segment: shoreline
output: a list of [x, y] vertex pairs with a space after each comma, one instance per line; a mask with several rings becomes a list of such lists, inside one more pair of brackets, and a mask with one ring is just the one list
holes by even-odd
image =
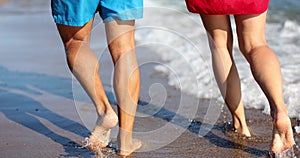
[[[16, 158], [25, 157], [94, 157], [93, 153], [85, 149], [80, 148], [81, 143], [90, 132], [85, 124], [74, 102], [73, 96], [72, 77], [66, 65], [63, 48], [54, 24], [48, 12], [37, 15], [31, 14], [22, 16], [5, 14], [3, 24], [0, 28], [1, 35], [4, 37], [0, 43], [1, 50], [0, 67], [0, 120], [1, 124], [0, 137], [1, 145], [0, 157]], [[137, 48], [137, 60], [141, 65], [141, 89], [140, 100], [134, 129], [136, 138], [143, 140], [144, 148], [130, 156], [135, 158], [144, 157], [173, 157], [177, 158], [186, 157], [266, 157], [271, 137], [272, 126], [270, 116], [264, 114], [258, 109], [245, 109], [248, 123], [252, 130], [255, 137], [253, 140], [245, 140], [237, 139], [224, 131], [224, 123], [231, 120], [228, 110], [220, 106], [215, 100], [201, 99], [182, 93], [175, 88], [168, 85], [168, 81], [164, 75], [153, 68], [158, 63], [164, 63], [152, 50], [146, 47], [141, 46]], [[114, 108], [116, 108], [111, 86], [112, 63], [108, 53], [104, 52], [101, 58], [100, 74], [107, 93]], [[99, 41], [103, 43], [104, 32], [100, 29], [92, 33], [97, 36], [95, 44], [98, 53], [106, 47], [103, 45], [97, 46]], [[213, 115], [206, 116], [210, 107], [218, 111]], [[296, 142], [300, 145], [300, 134], [295, 134]], [[112, 139], [115, 140], [117, 128], [113, 128]], [[296, 119], [292, 119], [293, 126], [297, 124]], [[113, 154], [108, 157], [119, 157]], [[204, 127], [210, 130], [205, 131]]]
[[[163, 74], [158, 73], [152, 68], [153, 74], [156, 74], [154, 78], [164, 78], [163, 83], [169, 96], [168, 97], [165, 103], [164, 110], [176, 111], [172, 105], [178, 104], [178, 98], [186, 97], [188, 99], [183, 99], [184, 104], [188, 104], [192, 105], [195, 100], [199, 99], [197, 111], [194, 117], [184, 132], [177, 138], [173, 141], [159, 149], [152, 151], [136, 153], [134, 157], [142, 157], [147, 154], [150, 157], [224, 157], [267, 157], [272, 135], [272, 121], [270, 116], [262, 113], [262, 111], [257, 109], [245, 109], [247, 123], [251, 130], [252, 138], [248, 140], [242, 139], [238, 136], [230, 132], [227, 133], [224, 128], [224, 124], [231, 120], [231, 116], [227, 107], [221, 108], [221, 112], [211, 130], [204, 136], [199, 136], [199, 132], [204, 124], [208, 108], [217, 107], [219, 106], [215, 100], [197, 98], [193, 96], [184, 94], [167, 84], [168, 82]], [[296, 143], [300, 144], [300, 134], [294, 133]], [[297, 119], [291, 119], [293, 127], [297, 125]], [[141, 120], [145, 124], [151, 124], [151, 117], [150, 120]], [[163, 114], [156, 117], [165, 120], [163, 112], [157, 112]], [[137, 130], [142, 123], [138, 121], [136, 125]], [[174, 123], [174, 125], [180, 126], [180, 123]], [[154, 120], [158, 123], [162, 120]], [[188, 107], [183, 105], [186, 109]], [[180, 121], [180, 119], [176, 121]]]

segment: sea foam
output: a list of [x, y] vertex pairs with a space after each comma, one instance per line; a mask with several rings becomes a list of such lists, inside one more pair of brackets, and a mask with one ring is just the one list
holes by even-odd
[[[213, 73], [211, 63], [211, 54], [208, 45], [206, 32], [200, 20], [199, 15], [191, 14], [184, 10], [172, 7], [164, 6], [158, 5], [149, 1], [145, 1], [145, 17], [137, 22], [136, 40], [138, 45], [145, 45], [149, 44], [149, 48], [158, 54], [161, 58], [165, 62], [156, 66], [156, 70], [167, 75], [169, 84], [186, 93], [194, 95], [200, 98], [216, 99], [222, 101], [221, 95], [218, 89]], [[267, 39], [269, 45], [277, 55], [280, 62], [283, 76], [283, 86], [284, 100], [289, 111], [289, 115], [292, 117], [300, 118], [300, 68], [300, 25], [296, 22], [291, 20], [287, 20], [282, 23], [267, 23], [266, 29]], [[262, 91], [254, 80], [250, 70], [249, 65], [239, 51], [236, 36], [234, 31], [234, 56], [241, 80], [241, 85], [244, 104], [246, 108], [254, 108], [259, 109], [268, 114], [270, 110], [267, 100]], [[235, 30], [234, 22], [232, 22], [233, 30]]]

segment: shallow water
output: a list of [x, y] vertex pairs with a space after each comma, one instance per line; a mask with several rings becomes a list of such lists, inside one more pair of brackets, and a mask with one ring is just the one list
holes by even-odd
[[[145, 144], [143, 149], [139, 152], [135, 153], [132, 157], [170, 157], [174, 158], [189, 157], [267, 157], [269, 142], [262, 142], [234, 139], [230, 134], [226, 135], [222, 127], [223, 123], [230, 120], [229, 112], [222, 105], [222, 101], [195, 98], [194, 96], [181, 96], [179, 88], [175, 89], [176, 85], [180, 83], [186, 92], [192, 92], [204, 98], [216, 98], [212, 92], [216, 91], [212, 76], [205, 75], [211, 72], [209, 67], [210, 63], [206, 61], [210, 58], [209, 53], [195, 54], [193, 42], [202, 50], [207, 50], [207, 43], [202, 43], [207, 38], [197, 16], [189, 15], [189, 18], [181, 18], [186, 16], [176, 11], [171, 11], [167, 10], [164, 12], [156, 8], [150, 12], [146, 12], [147, 16], [151, 13], [152, 18], [146, 18], [137, 22], [137, 35], [140, 55], [148, 59], [139, 58], [141, 63], [147, 63], [152, 55], [153, 51], [147, 51], [144, 47], [148, 46], [157, 51], [161, 55], [152, 61], [158, 62], [160, 66], [155, 68], [161, 73], [149, 71], [151, 64], [141, 67], [142, 76], [141, 99], [135, 126], [135, 130], [140, 139], [144, 140]], [[40, 25], [26, 29], [26, 31], [13, 31], [18, 26], [22, 26], [25, 17], [30, 21], [33, 15], [40, 17], [35, 19], [41, 20], [42, 26], [49, 25], [50, 16], [48, 2], [36, 0], [35, 3], [42, 5], [35, 8], [33, 1], [21, 1], [21, 3], [28, 2], [31, 7], [27, 7], [23, 8], [21, 4], [7, 9], [4, 18], [0, 23], [6, 22], [10, 23], [10, 27], [0, 31], [13, 36], [4, 40], [3, 45], [14, 41], [25, 45], [32, 42], [21, 38], [29, 34], [29, 31], [41, 31], [34, 35], [40, 38], [47, 36], [51, 33], [43, 30]], [[47, 135], [45, 135], [47, 140], [39, 140], [54, 143], [56, 148], [51, 148], [46, 152], [42, 151], [23, 150], [11, 148], [4, 153], [20, 153], [27, 156], [38, 154], [34, 157], [39, 157], [51, 154], [55, 155], [58, 152], [69, 152], [75, 157], [87, 157], [93, 155], [89, 152], [77, 147], [77, 143], [71, 142], [59, 144], [62, 140], [49, 140]], [[250, 111], [251, 119], [249, 119], [249, 124], [259, 136], [271, 138], [271, 123], [270, 118], [255, 111]], [[26, 56], [19, 56], [23, 66], [22, 69], [10, 61], [17, 56], [10, 55], [7, 61], [1, 63], [21, 71], [25, 67], [33, 71], [36, 67], [28, 67], [28, 61], [32, 62], [32, 57], [40, 57], [36, 51], [31, 51], [36, 48], [33, 46], [26, 52]], [[166, 86], [168, 83], [164, 80], [165, 74], [168, 74], [169, 69], [174, 70], [169, 82], [173, 87]], [[57, 67], [52, 67], [53, 63], [46, 65], [54, 69], [59, 69], [65, 64], [63, 60]], [[192, 83], [197, 82], [198, 78], [202, 87], [200, 92]], [[107, 90], [111, 90], [110, 79], [104, 79]], [[95, 114], [93, 110], [86, 107], [80, 110]], [[171, 16], [162, 20], [154, 17], [162, 17], [156, 14]], [[20, 146], [20, 141], [16, 138], [12, 138], [9, 142], [13, 141]], [[60, 42], [47, 41], [49, 45], [56, 45]], [[111, 70], [104, 70], [102, 77], [108, 74]], [[22, 16], [18, 13], [25, 13], [29, 10], [28, 16]], [[192, 29], [190, 19], [195, 26], [199, 29]], [[166, 130], [162, 127], [166, 125], [173, 127]], [[42, 15], [34, 12], [36, 11], [48, 13]], [[106, 154], [110, 157], [118, 157], [114, 154]], [[61, 113], [62, 108], [53, 112]], [[112, 62], [108, 60], [102, 64], [107, 64]], [[56, 131], [50, 131], [51, 135], [57, 133]], [[95, 45], [99, 43], [94, 43], [93, 48], [98, 49]], [[193, 71], [193, 79], [189, 76]], [[60, 93], [70, 93], [69, 90]], [[165, 29], [165, 25], [168, 25], [169, 29]], [[160, 58], [166, 60], [161, 63]], [[85, 118], [90, 121], [94, 118]], [[55, 99], [54, 103], [60, 104]], [[142, 25], [144, 21], [148, 25]], [[177, 112], [181, 105], [181, 111]], [[28, 144], [33, 143], [29, 139]], [[93, 115], [86, 116], [84, 117], [93, 117]], [[49, 54], [54, 52], [43, 52]], [[187, 72], [181, 73], [183, 69]], [[146, 135], [150, 133], [157, 135]], [[68, 157], [61, 154], [61, 157]], [[0, 12], [4, 12], [1, 7]], [[165, 65], [165, 61], [170, 62]], [[247, 75], [245, 70], [243, 75]], [[182, 80], [188, 84], [183, 84]], [[65, 137], [69, 137], [68, 132]], [[112, 137], [117, 137], [113, 133]], [[299, 143], [299, 138], [295, 140]], [[59, 47], [59, 50], [54, 50], [62, 52]], [[181, 61], [182, 57], [186, 60]], [[209, 113], [210, 110], [215, 113]], [[202, 67], [204, 62], [205, 68]], [[62, 133], [66, 133], [63, 129]], [[64, 151], [67, 147], [68, 151]], [[186, 45], [187, 40], [189, 44]]]
[[[137, 35], [137, 41], [144, 45], [151, 43], [156, 45], [151, 47], [167, 64], [156, 66], [157, 71], [167, 74], [169, 81], [169, 85], [173, 86], [187, 93], [192, 94], [200, 98], [215, 98], [222, 102], [221, 96], [218, 89], [212, 72], [210, 51], [208, 47], [206, 33], [201, 23], [198, 15], [188, 13], [182, 0], [177, 3], [165, 3], [165, 1], [145, 1], [146, 9], [144, 19], [138, 21]], [[277, 55], [281, 63], [281, 68], [283, 76], [283, 83], [284, 99], [289, 111], [289, 115], [294, 118], [300, 118], [300, 68], [300, 28], [299, 9], [300, 1], [286, 0], [288, 1], [271, 1], [270, 4], [266, 29], [268, 43]], [[251, 108], [262, 109], [264, 113], [269, 113], [270, 110], [266, 98], [252, 77], [248, 64], [238, 49], [237, 40], [235, 35], [234, 40], [234, 55], [241, 80], [243, 99], [246, 108]], [[235, 29], [234, 22], [232, 22], [233, 29]]]
[[294, 145], [294, 146], [280, 153], [269, 153], [270, 157], [271, 158], [297, 158], [298, 148], [300, 148], [296, 145]]

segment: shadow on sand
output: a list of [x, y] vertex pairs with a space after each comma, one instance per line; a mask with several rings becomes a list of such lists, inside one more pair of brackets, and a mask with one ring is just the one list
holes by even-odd
[[[42, 95], [41, 92], [28, 87], [33, 87], [51, 94], [73, 100], [72, 91], [72, 79], [35, 73], [30, 73], [11, 71], [4, 67], [0, 67], [0, 98], [1, 102], [0, 110], [8, 119], [22, 125], [39, 133], [62, 145], [67, 154], [62, 156], [67, 157], [71, 156], [82, 157], [94, 155], [86, 149], [78, 148], [80, 145], [68, 138], [54, 132], [41, 122], [38, 118], [42, 118], [50, 122], [58, 127], [83, 137], [88, 136], [90, 131], [81, 124], [58, 114], [50, 110], [41, 103], [32, 98], [27, 95], [22, 95], [22, 93], [15, 93], [15, 90], [23, 92], [25, 94], [38, 95]], [[203, 138], [207, 139], [211, 143], [218, 147], [227, 148], [237, 148], [256, 156], [260, 156], [267, 155], [268, 151], [240, 145], [230, 140], [219, 137], [210, 130]], [[189, 119], [179, 115], [162, 107], [154, 114], [148, 114], [168, 122], [176, 116], [176, 119], [183, 121], [188, 121]], [[193, 121], [186, 129], [198, 135], [201, 127], [206, 125], [198, 121]], [[139, 106], [146, 106], [152, 109], [159, 107], [140, 100], [139, 102]], [[117, 103], [112, 92], [106, 92], [110, 102], [114, 104]], [[211, 130], [216, 130], [220, 131], [224, 130], [222, 125], [208, 125], [213, 126]], [[175, 126], [182, 126], [180, 123], [172, 122]], [[144, 110], [139, 112], [147, 113]]]
[[[225, 133], [226, 132], [224, 128], [224, 123], [211, 125], [212, 124], [201, 123], [203, 122], [194, 120], [190, 121], [189, 118], [186, 118], [173, 112], [169, 110], [164, 108], [160, 108], [160, 110], [155, 114], [153, 116], [164, 120], [167, 122], [171, 122], [169, 121], [176, 117], [176, 121], [170, 121], [175, 125], [181, 127], [186, 128], [186, 125], [183, 125], [179, 122], [190, 122], [190, 123], [187, 129], [188, 130], [193, 133], [198, 135], [206, 139], [212, 144], [213, 144], [218, 147], [225, 148], [233, 148], [242, 150], [255, 156], [256, 157], [260, 157], [266, 155], [268, 155], [268, 150], [263, 150], [250, 147], [246, 146], [240, 141], [241, 142], [237, 142], [227, 139], [223, 138], [213, 133], [215, 132], [212, 131], [219, 131], [223, 133]], [[139, 106], [148, 106], [152, 109], [156, 107], [156, 105], [148, 104], [147, 102], [139, 101]], [[206, 128], [207, 127], [212, 127], [204, 136], [200, 134], [199, 135], [201, 127], [202, 128]], [[143, 112], [147, 111], [144, 108]]]
[[11, 71], [5, 68], [0, 66], [0, 99], [1, 101], [0, 110], [8, 119], [26, 127], [49, 138], [54, 142], [56, 142], [62, 145], [67, 155], [60, 155], [65, 157], [72, 156], [83, 156], [92, 155], [94, 154], [85, 149], [79, 148], [81, 145], [68, 138], [61, 135], [55, 132], [50, 129], [37, 118], [45, 119], [60, 128], [80, 136], [85, 137], [89, 135], [89, 130], [79, 123], [69, 119], [50, 110], [31, 96], [37, 96], [42, 95], [40, 91], [36, 91], [29, 87], [34, 87], [43, 91], [49, 92], [49, 93], [70, 99], [72, 99], [71, 86], [71, 80], [66, 78], [33, 73], [28, 73]]

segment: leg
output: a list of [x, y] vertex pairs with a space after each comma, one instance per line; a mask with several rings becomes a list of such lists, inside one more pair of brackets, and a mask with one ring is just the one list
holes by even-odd
[[110, 52], [115, 66], [114, 75], [114, 87], [116, 94], [118, 103], [119, 119], [119, 123], [120, 127], [119, 136], [120, 155], [128, 155], [136, 150], [141, 147], [141, 142], [133, 139], [132, 134], [135, 116], [139, 94], [140, 86], [140, 81], [138, 65], [136, 59], [135, 51], [134, 30], [134, 21], [113, 21], [106, 24], [107, 39]]
[[106, 147], [108, 139], [102, 136], [109, 137], [109, 129], [117, 124], [117, 116], [112, 108], [109, 103], [103, 88], [100, 78], [98, 74], [99, 66], [98, 60], [93, 53], [90, 48], [90, 36], [92, 25], [93, 19], [82, 27], [74, 27], [62, 25], [57, 25], [57, 27], [65, 47], [68, 65], [70, 69], [74, 75], [78, 80], [94, 103], [96, 107], [99, 117], [95, 128], [91, 136], [89, 142], [100, 145], [100, 147]]
[[237, 32], [241, 51], [249, 63], [251, 68], [252, 73], [255, 79], [262, 89], [266, 96], [269, 102], [271, 109], [271, 115], [274, 121], [273, 134], [273, 140], [271, 148], [271, 151], [276, 152], [280, 152], [289, 148], [295, 143], [293, 138], [293, 134], [289, 117], [288, 116], [288, 112], [284, 103], [282, 91], [282, 79], [279, 61], [278, 60], [275, 54], [268, 46], [265, 37], [266, 12], [259, 15], [236, 15], [235, 18], [237, 26]]
[[240, 84], [240, 81], [236, 66], [232, 56], [232, 44], [233, 40], [232, 33], [229, 16], [221, 15], [201, 15], [201, 17], [208, 34], [208, 37], [212, 54], [212, 63], [215, 77], [222, 95], [232, 115], [233, 119], [233, 124], [238, 133], [247, 136], [251, 136], [247, 126], [245, 117]]

